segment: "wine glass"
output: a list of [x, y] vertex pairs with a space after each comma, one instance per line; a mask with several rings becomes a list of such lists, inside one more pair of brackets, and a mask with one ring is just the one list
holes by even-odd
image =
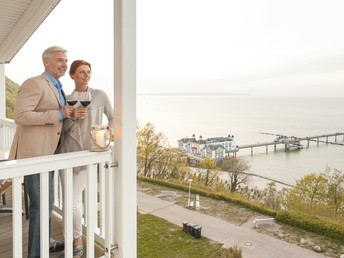
[[78, 102], [78, 93], [75, 91], [74, 91], [69, 95], [68, 95], [66, 99], [67, 99], [67, 101], [68, 105], [73, 106]]
[[87, 92], [81, 92], [79, 96], [79, 99], [82, 106], [86, 108], [91, 102], [91, 92], [89, 91], [85, 91]]

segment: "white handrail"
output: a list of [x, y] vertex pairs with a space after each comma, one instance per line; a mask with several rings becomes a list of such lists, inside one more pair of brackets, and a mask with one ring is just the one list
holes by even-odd
[[15, 132], [16, 125], [12, 119], [0, 118], [0, 148], [10, 148]]
[[[66, 186], [66, 190], [65, 194], [69, 196], [72, 192], [72, 167], [87, 166], [88, 172], [87, 189], [87, 214], [86, 218], [87, 238], [87, 250], [94, 250], [94, 234], [98, 235], [96, 240], [101, 239], [103, 245], [111, 240], [105, 238], [105, 236], [111, 237], [107, 231], [111, 228], [110, 225], [106, 225], [109, 221], [108, 217], [112, 217], [111, 211], [107, 205], [99, 205], [107, 210], [106, 220], [101, 222], [103, 230], [99, 230], [95, 225], [98, 211], [97, 198], [97, 165], [102, 167], [100, 175], [107, 177], [114, 171], [109, 167], [112, 160], [112, 155], [111, 151], [99, 152], [82, 151], [63, 154], [52, 155], [16, 160], [0, 162], [0, 179], [12, 179], [13, 189], [13, 237], [15, 237], [13, 244], [13, 258], [22, 257], [22, 243], [17, 239], [22, 239], [21, 210], [22, 210], [21, 197], [21, 184], [23, 176], [41, 173], [41, 179], [45, 182], [49, 171], [63, 171], [64, 176], [67, 176], [69, 182]], [[48, 189], [47, 184], [41, 183], [41, 201], [43, 200], [41, 207], [41, 235], [41, 253], [42, 257], [49, 257], [49, 252], [46, 241], [49, 239], [48, 230], [44, 225], [49, 225], [48, 220], [48, 203], [42, 194], [47, 193]], [[65, 255], [72, 254], [72, 227], [70, 227], [72, 219], [72, 205], [66, 202], [65, 211], [65, 219], [66, 225], [64, 226], [66, 243], [65, 249]], [[105, 184], [105, 200], [112, 199], [112, 196], [108, 196], [111, 192], [111, 185]], [[88, 257], [94, 257], [94, 252], [88, 251]], [[100, 212], [105, 214], [104, 210]], [[99, 236], [98, 232], [102, 233]]]

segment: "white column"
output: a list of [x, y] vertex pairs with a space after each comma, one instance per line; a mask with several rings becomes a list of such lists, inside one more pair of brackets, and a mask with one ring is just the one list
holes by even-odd
[[136, 166], [136, 0], [114, 0], [114, 97], [115, 119], [115, 144], [114, 159], [119, 165], [114, 170], [114, 243], [118, 244], [118, 249], [115, 250], [115, 258], [133, 258], [137, 257], [136, 225], [137, 215]]
[[5, 76], [5, 64], [0, 64], [0, 119], [2, 118], [6, 118], [6, 93]]

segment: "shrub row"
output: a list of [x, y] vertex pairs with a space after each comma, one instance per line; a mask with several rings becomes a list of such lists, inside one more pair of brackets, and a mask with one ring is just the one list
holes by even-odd
[[305, 213], [294, 211], [278, 211], [276, 216], [276, 220], [292, 226], [294, 226], [312, 232], [342, 241], [344, 241], [344, 223], [339, 223], [322, 218], [317, 217], [309, 215]]
[[[273, 217], [278, 221], [282, 222], [288, 225], [294, 226], [302, 229], [342, 241], [344, 241], [344, 224], [309, 215], [305, 213], [293, 211], [278, 211], [274, 210], [235, 194], [227, 192], [222, 193], [218, 193], [203, 189], [200, 189], [193, 186], [192, 189], [192, 193], [218, 200], [222, 200], [236, 204], [240, 206], [245, 207], [257, 212]], [[188, 192], [189, 188], [188, 185], [181, 183], [143, 177], [138, 177], [138, 180], [145, 181], [176, 189]]]
[[[215, 192], [208, 190], [204, 189], [200, 189], [193, 186], [192, 189], [192, 193], [218, 200], [222, 200], [236, 204], [250, 209], [266, 215], [276, 217], [276, 211], [254, 202], [243, 197], [239, 195], [227, 192]], [[138, 177], [139, 180], [153, 183], [172, 188], [184, 191], [188, 191], [189, 189], [188, 185], [176, 182], [169, 181], [158, 179], [154, 179], [143, 177]]]

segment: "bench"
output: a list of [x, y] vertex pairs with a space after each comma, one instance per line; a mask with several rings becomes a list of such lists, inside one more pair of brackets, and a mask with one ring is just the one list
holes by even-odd
[[253, 221], [256, 227], [258, 228], [259, 224], [262, 224], [269, 223], [270, 226], [272, 226], [272, 222], [274, 221], [274, 218], [258, 218], [260, 219], [256, 219]]
[[173, 197], [176, 196], [176, 192], [172, 191], [161, 191], [161, 194], [165, 196], [169, 196]]

